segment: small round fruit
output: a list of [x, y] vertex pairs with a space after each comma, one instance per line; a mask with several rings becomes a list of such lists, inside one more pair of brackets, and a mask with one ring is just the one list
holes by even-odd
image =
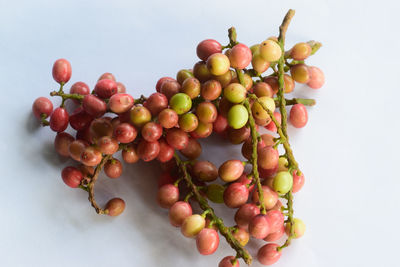
[[178, 187], [172, 184], [166, 184], [159, 188], [157, 195], [157, 201], [160, 207], [168, 209], [178, 201], [179, 197], [179, 191]]
[[[272, 209], [276, 204], [278, 200], [278, 196], [276, 192], [271, 189], [270, 187], [264, 185], [262, 186], [264, 201], [264, 205], [267, 210]], [[259, 198], [258, 191], [256, 191], [253, 193], [252, 200], [253, 202], [257, 203], [259, 202]]]
[[81, 159], [81, 155], [82, 153], [88, 145], [89, 144], [85, 141], [78, 139], [72, 142], [71, 142], [68, 149], [69, 155], [71, 158], [77, 161], [80, 161]]
[[77, 188], [80, 184], [83, 178], [83, 176], [82, 172], [78, 169], [74, 167], [70, 166], [63, 168], [61, 176], [65, 184], [72, 188]]
[[192, 170], [194, 177], [195, 177], [200, 180], [206, 182], [210, 182], [216, 180], [218, 176], [218, 171], [215, 165], [212, 163], [208, 161], [197, 161], [193, 166]]
[[284, 216], [281, 211], [275, 210], [271, 210], [266, 213], [269, 224], [271, 233], [277, 232], [278, 231], [283, 227], [284, 223]]
[[228, 128], [228, 135], [229, 141], [233, 144], [239, 144], [245, 142], [249, 137], [251, 132], [249, 127], [245, 126], [242, 127], [238, 129]]
[[112, 111], [119, 114], [122, 113], [126, 112], [130, 110], [134, 104], [134, 99], [131, 95], [127, 94], [121, 94], [123, 93], [119, 94], [116, 94], [112, 95], [110, 99], [109, 98], [108, 106], [110, 109]]
[[72, 72], [71, 66], [70, 62], [65, 59], [60, 59], [56, 60], [53, 66], [52, 73], [52, 75], [55, 81], [61, 84], [63, 84], [67, 83], [70, 79]]
[[101, 152], [97, 149], [93, 147], [88, 147], [82, 152], [81, 157], [81, 162], [85, 165], [90, 166], [94, 166], [98, 165], [101, 161], [102, 160], [102, 156]]
[[117, 159], [113, 158], [114, 159], [108, 160], [104, 166], [104, 171], [106, 175], [110, 178], [114, 179], [120, 177], [122, 173], [123, 169], [122, 163]]
[[187, 94], [183, 93], [178, 93], [171, 97], [171, 98], [169, 102], [170, 107], [179, 115], [183, 114], [187, 112], [191, 109], [192, 105], [192, 103], [191, 99]]
[[188, 145], [189, 139], [188, 134], [181, 129], [177, 128], [173, 128], [173, 129], [168, 130], [166, 134], [166, 139], [167, 143], [175, 149], [179, 150], [183, 149]]
[[125, 162], [130, 163], [134, 163], [138, 161], [140, 159], [138, 154], [137, 153], [137, 148], [135, 145], [131, 144], [129, 145], [123, 149], [122, 153], [122, 157]]
[[294, 80], [299, 83], [308, 83], [310, 80], [310, 74], [308, 66], [304, 64], [296, 64], [290, 68], [291, 75]]
[[164, 77], [160, 78], [157, 82], [155, 88], [156, 86], [156, 91], [159, 92], [160, 92], [161, 88], [163, 82], [166, 81], [170, 80], [174, 81], [175, 79], [171, 77]]
[[136, 139], [137, 135], [137, 131], [135, 128], [135, 127], [128, 123], [120, 123], [120, 124], [116, 126], [113, 132], [114, 137], [116, 138], [118, 142], [123, 143], [130, 143], [134, 141]]
[[312, 49], [310, 45], [307, 43], [301, 42], [296, 44], [295, 44], [291, 50], [290, 51], [290, 57], [294, 59], [295, 60], [301, 61], [304, 60], [310, 56]]
[[201, 96], [206, 100], [207, 100], [211, 101], [216, 99], [220, 96], [222, 91], [222, 87], [220, 82], [216, 80], [210, 80], [206, 82], [201, 86]]
[[177, 202], [176, 202], [170, 207], [169, 212], [169, 218], [171, 225], [175, 226], [176, 227], [180, 227], [183, 223], [184, 220], [188, 217], [192, 215], [192, 209], [191, 205], [187, 202], [183, 201], [179, 201]]
[[187, 113], [180, 116], [178, 123], [179, 124], [179, 128], [186, 132], [191, 132], [195, 130], [198, 126], [198, 118], [195, 114], [191, 113]]
[[200, 254], [205, 255], [209, 255], [214, 253], [217, 249], [219, 245], [219, 236], [217, 231], [213, 229], [209, 228], [203, 228], [199, 233], [196, 238], [196, 245], [198, 250]]
[[248, 120], [248, 114], [247, 110], [243, 105], [239, 104], [237, 104], [230, 108], [227, 117], [229, 126], [233, 128], [234, 129], [239, 129], [245, 126]]
[[55, 109], [51, 115], [50, 120], [50, 127], [53, 131], [58, 132], [62, 132], [68, 127], [69, 117], [68, 113], [65, 108], [63, 108], [59, 107]]
[[289, 120], [292, 125], [297, 128], [301, 128], [305, 126], [307, 124], [308, 118], [308, 113], [306, 107], [302, 104], [299, 103], [292, 106], [289, 116]]
[[275, 263], [280, 259], [282, 252], [277, 250], [278, 246], [279, 247], [277, 244], [273, 243], [270, 243], [265, 245], [260, 248], [257, 254], [257, 258], [260, 263], [264, 265], [271, 265]]
[[324, 74], [320, 68], [313, 66], [308, 67], [308, 68], [310, 76], [310, 79], [307, 84], [310, 88], [314, 89], [318, 89], [322, 87], [325, 82], [325, 78]]
[[153, 94], [149, 96], [143, 105], [150, 111], [153, 116], [157, 116], [160, 112], [168, 107], [168, 100], [166, 96], [164, 94], [160, 93], [153, 93]]
[[[301, 219], [296, 218], [295, 217], [293, 221], [294, 223], [293, 225], [294, 229], [294, 233], [293, 238], [297, 238], [296, 239], [301, 237], [304, 235], [306, 227], [304, 223]], [[290, 233], [290, 229], [291, 225], [290, 222], [288, 222], [285, 227], [286, 234], [289, 235]]]
[[116, 79], [114, 75], [112, 73], [106, 72], [107, 73], [103, 73], [98, 79], [98, 81], [102, 80], [103, 79], [109, 79], [115, 81], [116, 81]]
[[232, 79], [232, 74], [231, 69], [224, 74], [216, 76], [213, 76], [212, 78], [220, 83], [222, 88], [226, 87], [227, 85], [231, 83]]
[[212, 78], [212, 75], [209, 70], [205, 62], [201, 61], [195, 64], [193, 68], [193, 73], [195, 77], [196, 78], [202, 83]]
[[176, 79], [179, 84], [182, 85], [185, 80], [189, 78], [193, 77], [193, 73], [189, 70], [183, 69], [184, 70], [180, 70], [177, 74], [177, 75]]
[[110, 79], [100, 79], [95, 86], [94, 91], [99, 97], [103, 99], [107, 99], [109, 98], [113, 95], [118, 93], [118, 87], [116, 82]]
[[257, 97], [261, 97], [265, 96], [268, 97], [272, 97], [274, 93], [271, 86], [268, 84], [264, 82], [257, 82], [253, 87], [253, 92]]
[[231, 49], [228, 57], [232, 68], [243, 69], [247, 67], [250, 63], [252, 59], [252, 54], [250, 49], [245, 45], [241, 43], [240, 43], [236, 45]]
[[225, 87], [224, 90], [224, 97], [229, 101], [232, 103], [236, 103], [235, 104], [243, 102], [245, 100], [247, 91], [245, 87], [238, 83], [232, 83]]
[[103, 136], [97, 141], [97, 145], [101, 153], [108, 155], [111, 155], [117, 152], [119, 148], [119, 145], [117, 140], [116, 139], [109, 136]]
[[215, 203], [224, 203], [224, 198], [223, 198], [225, 187], [219, 184], [209, 184], [208, 186], [207, 184], [206, 194], [207, 198], [211, 201]]
[[162, 135], [163, 130], [161, 125], [154, 122], [148, 122], [142, 127], [141, 132], [141, 134], [142, 138], [149, 142], [153, 142], [158, 140]]
[[248, 226], [250, 235], [255, 238], [259, 239], [263, 239], [268, 236], [269, 233], [270, 235], [270, 226], [268, 221], [268, 217], [264, 214], [258, 214], [251, 219]]
[[225, 189], [223, 196], [224, 201], [225, 205], [231, 208], [237, 208], [243, 205], [247, 202], [249, 195], [249, 191], [246, 185], [245, 185], [241, 183], [236, 182], [231, 184]]
[[178, 123], [179, 118], [177, 113], [174, 110], [170, 109], [163, 109], [158, 115], [158, 120], [159, 122], [164, 128], [169, 129], [175, 127]]
[[162, 163], [170, 161], [173, 158], [174, 154], [174, 148], [169, 145], [165, 140], [166, 139], [160, 139], [159, 142], [160, 146], [160, 150], [158, 155], [156, 159]]
[[189, 141], [186, 147], [185, 148], [180, 150], [180, 153], [190, 160], [193, 160], [198, 158], [202, 152], [202, 148], [200, 143], [194, 138], [189, 138]]
[[84, 97], [84, 98], [82, 102], [82, 106], [85, 111], [90, 115], [93, 117], [99, 117], [103, 116], [106, 112], [107, 108], [107, 104], [101, 99], [94, 95], [90, 94], [89, 94]]
[[250, 236], [248, 232], [244, 229], [239, 227], [233, 231], [233, 236], [242, 246], [246, 246], [250, 238]]
[[252, 60], [252, 65], [254, 70], [258, 73], [264, 73], [270, 66], [270, 62], [269, 62], [262, 57], [258, 52], [257, 54], [253, 55]]
[[196, 49], [197, 56], [202, 60], [206, 61], [210, 55], [211, 56], [213, 54], [222, 52], [222, 46], [218, 41], [211, 39], [208, 39], [201, 41], [198, 45]]
[[279, 230], [269, 234], [266, 238], [263, 239], [268, 242], [273, 242], [277, 241], [282, 238], [285, 233], [285, 228], [283, 224]]
[[279, 157], [279, 153], [278, 150], [270, 146], [266, 146], [258, 150], [258, 166], [264, 169], [270, 169], [275, 168], [278, 164]]
[[53, 105], [51, 101], [48, 98], [44, 97], [38, 97], [34, 102], [32, 106], [32, 110], [34, 114], [37, 119], [41, 120], [43, 114], [44, 119], [50, 116], [53, 110]]
[[287, 171], [288, 169], [288, 163], [289, 165], [287, 158], [283, 156], [281, 157], [279, 157], [278, 164], [278, 172], [283, 171]]
[[137, 105], [135, 106], [133, 106], [130, 111], [130, 117], [131, 121], [134, 125], [138, 127], [142, 127], [145, 124], [151, 120], [151, 114], [149, 110], [146, 107]]
[[259, 214], [260, 214], [260, 209], [257, 205], [250, 203], [242, 205], [235, 214], [234, 219], [236, 223], [240, 228], [247, 229], [250, 221], [253, 217]]
[[204, 123], [200, 121], [199, 122], [198, 126], [194, 131], [190, 133], [193, 138], [205, 138], [211, 135], [211, 134], [213, 130], [213, 124], [211, 123]]
[[205, 226], [205, 220], [201, 215], [195, 214], [190, 216], [189, 216], [185, 219], [184, 220], [181, 227], [181, 233], [186, 237], [193, 237], [197, 235]]
[[273, 188], [277, 193], [283, 195], [287, 193], [292, 189], [293, 183], [293, 178], [291, 174], [287, 171], [281, 171], [283, 172], [278, 172], [275, 178], [274, 177]]
[[229, 70], [230, 66], [230, 62], [227, 56], [221, 53], [215, 53], [208, 57], [207, 62], [207, 67], [212, 75], [222, 75], [226, 73]]
[[213, 103], [209, 102], [201, 102], [196, 108], [196, 114], [199, 120], [204, 123], [211, 123], [215, 121], [217, 117], [218, 113], [217, 109]]
[[117, 216], [121, 214], [124, 211], [125, 207], [125, 201], [120, 198], [113, 198], [107, 202], [105, 209], [107, 212], [106, 214], [110, 216]]
[[282, 55], [282, 50], [279, 44], [276, 42], [272, 40], [265, 40], [267, 41], [262, 42], [260, 46], [260, 54], [262, 58], [269, 62], [274, 62], [279, 60]]
[[294, 170], [293, 173], [293, 183], [292, 192], [295, 193], [299, 191], [300, 191], [303, 186], [305, 182], [305, 178], [303, 173], [302, 173], [299, 175], [298, 175], [296, 170]]
[[59, 134], [58, 132], [54, 141], [54, 145], [55, 149], [59, 155], [66, 157], [70, 156], [69, 155], [69, 147], [71, 143], [75, 140], [75, 138], [69, 134], [65, 132], [60, 132]]
[[160, 149], [160, 145], [158, 141], [150, 142], [147, 141], [143, 139], [144, 140], [141, 140], [138, 146], [137, 151], [138, 155], [143, 161], [147, 162], [155, 159], [159, 155]]
[[213, 131], [218, 134], [222, 134], [225, 133], [228, 127], [228, 123], [227, 118], [223, 116], [220, 114], [218, 114], [216, 119], [213, 123]]
[[221, 178], [224, 182], [231, 182], [236, 180], [239, 179], [242, 174], [244, 170], [244, 166], [242, 162], [239, 160], [228, 160], [222, 164], [218, 170], [218, 173]]
[[238, 260], [233, 256], [225, 256], [220, 262], [218, 266], [219, 267], [239, 267], [240, 265]]
[[167, 80], [163, 82], [160, 89], [160, 93], [164, 94], [167, 98], [168, 100], [173, 96], [179, 92], [181, 88], [181, 85], [175, 80]]
[[183, 83], [180, 91], [183, 93], [187, 94], [191, 99], [198, 97], [201, 91], [201, 85], [199, 80], [193, 77], [185, 80]]

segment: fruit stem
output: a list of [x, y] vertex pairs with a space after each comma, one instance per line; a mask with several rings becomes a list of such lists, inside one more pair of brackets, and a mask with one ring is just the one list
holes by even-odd
[[181, 159], [177, 153], [175, 153], [174, 157], [178, 166], [182, 173], [183, 177], [193, 194], [200, 206], [203, 211], [209, 210], [208, 215], [212, 221], [214, 221], [218, 228], [221, 235], [223, 235], [229, 244], [245, 262], [246, 264], [250, 265], [252, 262], [252, 258], [248, 251], [234, 238], [228, 227], [224, 226], [223, 220], [216, 215], [213, 209], [208, 203], [208, 202], [200, 193], [196, 186], [193, 182], [190, 175], [187, 170], [185, 162], [181, 160]]
[[[294, 98], [292, 99], [285, 99], [286, 106], [298, 104], [302, 104], [306, 106], [313, 106], [316, 104], [316, 100], [314, 99], [295, 98]], [[279, 98], [274, 98], [276, 107], [280, 107], [280, 105]]]

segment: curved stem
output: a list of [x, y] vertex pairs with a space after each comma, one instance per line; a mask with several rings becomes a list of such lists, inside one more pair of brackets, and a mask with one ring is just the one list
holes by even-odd
[[252, 263], [252, 258], [248, 251], [234, 238], [229, 228], [224, 225], [223, 220], [216, 215], [212, 207], [209, 205], [207, 200], [202, 196], [198, 190], [196, 185], [192, 181], [191, 177], [187, 170], [185, 162], [180, 159], [179, 155], [175, 152], [174, 157], [180, 170], [181, 170], [183, 177], [198, 203], [203, 211], [208, 211], [208, 215], [218, 228], [220, 233], [224, 236], [226, 240], [229, 244], [245, 262], [249, 265]]

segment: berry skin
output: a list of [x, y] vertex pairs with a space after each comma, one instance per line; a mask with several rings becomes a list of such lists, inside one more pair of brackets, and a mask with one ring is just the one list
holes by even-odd
[[230, 109], [227, 117], [229, 126], [230, 126], [234, 129], [239, 129], [245, 126], [248, 120], [248, 114], [247, 110], [243, 105], [239, 104], [238, 104], [236, 105], [235, 105], [231, 108]]
[[213, 229], [209, 228], [203, 228], [199, 233], [196, 238], [196, 245], [198, 250], [200, 254], [204, 255], [208, 255], [212, 254], [217, 250], [219, 243], [219, 236], [217, 231]]
[[114, 179], [120, 177], [123, 169], [122, 164], [119, 160], [114, 158], [114, 159], [107, 161], [105, 165], [104, 166], [104, 171], [106, 175], [110, 178]]
[[52, 74], [55, 81], [61, 84], [65, 84], [66, 83], [70, 80], [72, 72], [71, 65], [66, 59], [57, 59], [53, 66], [52, 73]]
[[187, 112], [191, 109], [192, 105], [192, 103], [191, 99], [187, 94], [183, 93], [178, 93], [171, 97], [171, 98], [169, 102], [170, 107], [179, 115], [183, 114]]
[[240, 228], [247, 229], [250, 221], [253, 217], [259, 214], [260, 214], [260, 209], [257, 205], [250, 203], [242, 205], [235, 214], [234, 219], [236, 223]]
[[300, 104], [297, 104], [293, 105], [290, 111], [289, 117], [289, 121], [294, 127], [298, 128], [302, 128], [307, 124], [308, 118], [308, 113], [306, 107], [302, 104], [298, 103]]
[[178, 123], [179, 118], [177, 113], [174, 110], [170, 109], [163, 109], [158, 115], [158, 120], [159, 122], [164, 128], [169, 129], [175, 127]]
[[169, 218], [171, 225], [175, 226], [176, 227], [180, 227], [183, 223], [184, 220], [188, 217], [192, 215], [192, 209], [189, 203], [184, 201], [180, 201], [176, 202], [170, 207], [169, 212]]
[[89, 94], [84, 97], [82, 104], [83, 109], [90, 115], [95, 118], [103, 116], [106, 112], [107, 108], [107, 104], [101, 99], [91, 94]]
[[293, 172], [293, 183], [292, 192], [295, 193], [299, 191], [300, 191], [303, 186], [305, 182], [305, 178], [303, 173], [302, 173], [299, 175], [297, 175], [297, 171], [295, 169]]
[[197, 161], [193, 166], [192, 170], [194, 177], [195, 177], [200, 180], [206, 182], [210, 182], [216, 180], [218, 176], [218, 171], [215, 165], [212, 163], [208, 161]]
[[201, 91], [201, 85], [199, 80], [193, 77], [191, 78], [189, 78], [184, 81], [181, 88], [181, 92], [186, 94], [192, 99], [196, 98], [200, 93]]
[[236, 45], [231, 49], [228, 57], [232, 68], [243, 69], [247, 67], [250, 63], [252, 59], [252, 54], [250, 49], [245, 45], [241, 43], [240, 43]]
[[[276, 204], [278, 200], [278, 196], [276, 192], [271, 189], [270, 187], [264, 185], [262, 186], [264, 201], [264, 205], [267, 210], [272, 209]], [[253, 202], [257, 203], [259, 200], [258, 192], [256, 191], [254, 191], [252, 198]]]
[[143, 161], [147, 162], [155, 159], [159, 155], [160, 149], [160, 145], [158, 141], [153, 142], [149, 142], [143, 139], [139, 144], [137, 150], [138, 155]]
[[201, 215], [195, 214], [186, 218], [183, 222], [181, 229], [182, 234], [186, 237], [193, 237], [197, 235], [205, 226], [205, 220]]
[[223, 196], [225, 188], [225, 187], [219, 184], [209, 184], [207, 187], [206, 194], [207, 198], [211, 201], [215, 203], [224, 203], [224, 199]]
[[224, 88], [224, 97], [230, 102], [236, 104], [243, 102], [245, 100], [247, 91], [245, 87], [238, 83], [231, 83], [231, 84]]
[[134, 99], [131, 95], [127, 94], [113, 94], [109, 100], [108, 105], [111, 111], [112, 111], [119, 114], [122, 113], [126, 112], [130, 110], [134, 104]]
[[290, 51], [290, 56], [295, 60], [301, 61], [306, 59], [306, 58], [310, 56], [312, 50], [311, 46], [307, 43], [301, 42], [302, 43], [298, 43], [295, 45], [293, 47]]
[[72, 188], [77, 188], [80, 184], [83, 178], [83, 175], [81, 171], [74, 167], [70, 166], [66, 167], [62, 170], [62, 178], [65, 184]]
[[247, 202], [249, 195], [249, 191], [246, 185], [236, 182], [231, 184], [225, 189], [223, 196], [225, 205], [231, 208], [237, 208], [241, 206]]
[[218, 266], [219, 267], [240, 267], [239, 261], [233, 256], [227, 256], [221, 260]]
[[160, 78], [157, 82], [155, 88], [156, 86], [156, 91], [159, 92], [160, 92], [162, 84], [164, 81], [173, 80], [171, 81], [175, 80], [174, 78], [170, 77], [164, 77]]
[[201, 41], [198, 45], [196, 49], [197, 56], [202, 60], [205, 61], [213, 54], [222, 52], [222, 46], [218, 41], [211, 39], [208, 39]]
[[151, 114], [149, 110], [146, 107], [142, 106], [133, 106], [131, 110], [130, 111], [130, 117], [131, 121], [134, 125], [138, 127], [142, 127], [145, 124], [151, 120]]
[[310, 80], [310, 72], [308, 66], [304, 64], [296, 64], [290, 68], [291, 75], [294, 80], [295, 81], [299, 83], [308, 83]]
[[53, 131], [58, 132], [62, 132], [68, 127], [69, 117], [69, 116], [65, 108], [63, 108], [59, 107], [54, 110], [50, 118], [50, 127]]
[[311, 66], [307, 69], [309, 70], [310, 78], [310, 79], [307, 84], [310, 88], [314, 89], [318, 89], [322, 87], [325, 81], [325, 77], [323, 72], [322, 71], [322, 70], [317, 67], [313, 66]]
[[154, 94], [150, 95], [143, 105], [150, 111], [153, 116], [157, 116], [160, 112], [168, 107], [168, 100], [166, 96], [160, 93], [152, 93]]
[[267, 40], [263, 42], [262, 42], [260, 46], [260, 54], [263, 59], [269, 62], [274, 62], [280, 59], [280, 58], [282, 54], [282, 50], [278, 43], [272, 40]]
[[282, 253], [281, 251], [277, 251], [278, 245], [274, 243], [269, 243], [260, 248], [257, 254], [257, 258], [260, 263], [264, 265], [271, 265], [277, 262], [280, 258]]
[[170, 208], [178, 201], [179, 197], [179, 190], [177, 186], [170, 184], [166, 184], [159, 188], [159, 190], [157, 194], [157, 201], [160, 207], [168, 209]]
[[207, 59], [207, 67], [212, 75], [216, 75], [216, 76], [225, 74], [229, 69], [230, 67], [230, 62], [227, 56], [221, 53], [216, 53], [212, 55]]
[[38, 97], [34, 102], [32, 106], [32, 110], [34, 114], [35, 117], [40, 121], [43, 114], [45, 119], [46, 118], [50, 116], [53, 110], [53, 105], [51, 101], [48, 98], [44, 97]]
[[62, 156], [67, 157], [69, 156], [69, 147], [71, 143], [75, 140], [74, 137], [69, 134], [65, 132], [61, 132], [57, 134], [55, 139], [54, 142], [54, 146], [58, 154]]
[[125, 201], [119, 198], [113, 198], [107, 202], [105, 209], [107, 211], [107, 215], [112, 216], [117, 216], [121, 214], [124, 211], [125, 207]]
[[101, 98], [103, 99], [107, 99], [111, 97], [113, 95], [118, 93], [118, 87], [116, 82], [112, 80], [108, 79], [103, 79], [98, 81], [94, 89], [95, 93]]
[[231, 182], [236, 180], [239, 179], [242, 174], [244, 170], [244, 168], [243, 163], [239, 160], [228, 160], [221, 165], [218, 171], [218, 173], [221, 179], [225, 182]]
[[269, 233], [270, 235], [270, 227], [267, 216], [263, 214], [259, 214], [255, 216], [249, 221], [249, 227], [248, 225], [250, 235], [255, 238], [259, 239], [263, 239], [268, 236]]
[[98, 79], [98, 81], [105, 79], [109, 79], [113, 81], [116, 81], [116, 79], [114, 75], [112, 73], [106, 72], [107, 73], [103, 73]]
[[[293, 238], [297, 238], [296, 239], [301, 237], [304, 235], [306, 227], [304, 223], [301, 219], [295, 218], [294, 219], [294, 225], [293, 223], [294, 230], [294, 234]], [[287, 235], [291, 234], [290, 233], [290, 228], [291, 224], [288, 222], [286, 225], [285, 230]]]
[[276, 192], [282, 195], [286, 194], [288, 192], [292, 189], [293, 183], [293, 179], [292, 175], [289, 172], [285, 171], [281, 171], [283, 172], [278, 172], [275, 178], [274, 177], [273, 187]]

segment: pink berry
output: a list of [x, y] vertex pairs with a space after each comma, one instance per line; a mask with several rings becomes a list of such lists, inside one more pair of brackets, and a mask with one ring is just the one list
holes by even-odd
[[283, 224], [279, 230], [269, 234], [266, 238], [264, 238], [265, 241], [270, 242], [274, 242], [282, 238], [285, 233], [285, 227]]
[[118, 93], [118, 89], [117, 84], [116, 82], [110, 79], [103, 79], [98, 81], [94, 89], [95, 93], [101, 98], [106, 99], [110, 98], [111, 96]]
[[171, 225], [175, 226], [176, 227], [180, 227], [185, 219], [190, 216], [192, 215], [192, 209], [189, 203], [184, 201], [179, 201], [177, 202], [176, 202], [170, 207], [169, 212], [169, 218]]
[[231, 208], [237, 208], [241, 206], [247, 202], [249, 195], [249, 191], [246, 185], [237, 182], [229, 185], [225, 190], [223, 194], [223, 197], [225, 205]]
[[77, 188], [80, 184], [83, 178], [83, 175], [81, 171], [74, 167], [70, 166], [66, 167], [62, 170], [62, 178], [65, 184], [66, 184], [72, 188]]
[[204, 255], [208, 255], [212, 254], [217, 250], [219, 243], [219, 236], [217, 231], [213, 229], [209, 228], [203, 228], [199, 233], [196, 238], [196, 245], [198, 250], [200, 254]]
[[[219, 267], [240, 267], [239, 261], [233, 256], [227, 256], [221, 260], [218, 266]], [[232, 263], [233, 261], [234, 263], [234, 264]]]
[[160, 112], [168, 107], [168, 100], [166, 96], [164, 94], [160, 93], [152, 93], [154, 94], [150, 95], [143, 105], [150, 111], [153, 116], [157, 116]]
[[281, 256], [282, 252], [277, 250], [277, 249], [279, 246], [277, 244], [273, 243], [269, 243], [260, 248], [257, 254], [257, 258], [260, 263], [264, 265], [271, 265], [277, 262]]
[[62, 156], [67, 157], [69, 156], [69, 147], [71, 143], [75, 140], [74, 137], [69, 134], [65, 132], [59, 132], [56, 137], [54, 141], [54, 145], [57, 152], [59, 154]]
[[253, 217], [259, 214], [260, 214], [260, 209], [257, 205], [250, 203], [241, 206], [237, 211], [235, 215], [234, 219], [237, 225], [241, 228], [247, 229], [250, 221]]
[[303, 173], [302, 173], [299, 175], [297, 175], [297, 170], [293, 171], [293, 181], [292, 192], [295, 193], [299, 191], [300, 191], [303, 186], [305, 182], [305, 178]]
[[[273, 121], [271, 119], [271, 122], [267, 125], [265, 126], [265, 130], [266, 129], [272, 132], [277, 132], [277, 127]], [[279, 123], [280, 125], [281, 121], [281, 114], [278, 112], [274, 112], [274, 116], [275, 118]]]
[[158, 161], [162, 162], [162, 163], [170, 161], [173, 158], [175, 149], [169, 145], [165, 140], [166, 139], [160, 139], [159, 142], [160, 146], [160, 150], [158, 155], [157, 157]]
[[[272, 209], [276, 204], [278, 200], [278, 194], [273, 190], [270, 187], [262, 185], [264, 186], [262, 186], [264, 201], [264, 205], [266, 209]], [[253, 202], [257, 203], [259, 200], [258, 192], [256, 191], [254, 191], [252, 198]]]
[[55, 109], [50, 118], [50, 127], [53, 131], [58, 132], [62, 132], [68, 127], [69, 117], [67, 111], [63, 108], [60, 107]]
[[52, 74], [55, 81], [61, 84], [62, 83], [67, 83], [70, 79], [72, 73], [71, 64], [65, 59], [57, 59], [53, 66], [52, 73]]
[[143, 140], [139, 143], [138, 147], [137, 152], [139, 156], [142, 160], [146, 162], [156, 159], [159, 154], [160, 150], [160, 145], [158, 141], [153, 142], [149, 142], [145, 140]]
[[159, 188], [159, 190], [157, 196], [157, 201], [160, 206], [167, 209], [171, 208], [173, 204], [174, 204], [178, 201], [179, 197], [179, 191], [178, 187], [172, 184], [166, 184]]
[[93, 119], [93, 117], [88, 114], [82, 107], [78, 107], [71, 115], [69, 118], [69, 122], [72, 128], [76, 130], [81, 130], [89, 126], [91, 122]]
[[293, 105], [290, 111], [289, 120], [292, 125], [297, 128], [301, 128], [305, 126], [307, 123], [308, 119], [308, 115], [306, 107], [302, 104], [296, 104], [294, 105]]
[[258, 214], [251, 219], [248, 227], [250, 235], [258, 239], [263, 239], [269, 235], [271, 233], [268, 218], [265, 214]]
[[245, 45], [241, 43], [236, 45], [231, 49], [228, 57], [232, 68], [244, 69], [245, 68], [249, 65], [252, 60], [252, 54], [250, 49]]
[[96, 95], [89, 94], [84, 97], [82, 104], [83, 109], [90, 115], [97, 118], [102, 116], [106, 113], [107, 107], [106, 103], [101, 99], [95, 96]]
[[70, 89], [70, 94], [75, 94], [86, 95], [90, 94], [90, 89], [88, 85], [86, 83], [82, 82], [77, 82], [73, 84]]
[[137, 135], [137, 131], [135, 128], [135, 127], [128, 123], [120, 123], [119, 125], [115, 127], [113, 135], [114, 135], [118, 142], [124, 143], [128, 143], [132, 142], [136, 139]]
[[170, 77], [164, 77], [160, 78], [157, 82], [156, 87], [156, 91], [159, 92], [160, 92], [162, 83], [165, 81], [170, 80], [175, 80], [174, 78]]
[[131, 95], [122, 93], [118, 93], [111, 96], [111, 98], [109, 100], [108, 105], [111, 111], [112, 111], [119, 114], [122, 113], [126, 112], [130, 110], [134, 104], [134, 99]]
[[214, 54], [215, 53], [220, 53], [222, 52], [222, 48], [221, 44], [217, 41], [212, 39], [206, 39], [199, 43], [196, 50], [197, 55], [201, 60], [206, 61], [210, 55]]
[[264, 169], [272, 169], [278, 165], [279, 155], [279, 153], [277, 149], [275, 149], [271, 146], [266, 146], [258, 150], [258, 166]]
[[314, 66], [310, 66], [308, 69], [310, 74], [310, 79], [308, 83], [307, 84], [310, 88], [317, 89], [321, 88], [325, 82], [325, 79], [324, 74], [320, 68]]
[[41, 120], [41, 118], [42, 114], [46, 116], [43, 117], [46, 118], [50, 116], [53, 110], [53, 105], [51, 101], [48, 98], [44, 97], [38, 97], [34, 102], [32, 106], [32, 110], [34, 114], [34, 115], [37, 119]]
[[116, 81], [116, 79], [114, 75], [112, 73], [106, 72], [107, 73], [104, 73], [99, 77], [98, 81], [105, 79], [109, 79], [115, 81]]
[[284, 225], [284, 216], [281, 211], [275, 210], [270, 210], [272, 211], [268, 211], [266, 215], [270, 226], [270, 232], [273, 233], [280, 230], [279, 229]]

